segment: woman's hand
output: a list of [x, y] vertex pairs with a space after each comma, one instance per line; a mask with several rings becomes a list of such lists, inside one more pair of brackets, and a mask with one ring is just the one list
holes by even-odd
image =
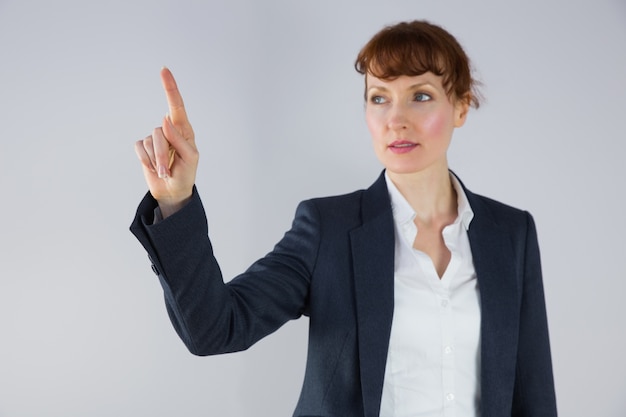
[[180, 209], [190, 199], [195, 180], [199, 156], [195, 143], [193, 129], [188, 120], [183, 101], [172, 73], [164, 67], [161, 71], [161, 78], [169, 106], [169, 114], [164, 117], [162, 126], [155, 128], [150, 136], [136, 142], [135, 150], [142, 164], [144, 175], [151, 194], [158, 202], [164, 219]]

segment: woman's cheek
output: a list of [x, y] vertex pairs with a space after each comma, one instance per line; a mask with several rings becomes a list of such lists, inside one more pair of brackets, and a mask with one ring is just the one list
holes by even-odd
[[384, 121], [380, 111], [376, 111], [376, 109], [368, 109], [366, 112], [366, 123], [372, 137], [375, 141], [381, 134], [381, 132]]
[[438, 138], [442, 136], [448, 129], [450, 122], [449, 117], [440, 113], [434, 113], [423, 118], [421, 124], [424, 132], [428, 137], [433, 138]]

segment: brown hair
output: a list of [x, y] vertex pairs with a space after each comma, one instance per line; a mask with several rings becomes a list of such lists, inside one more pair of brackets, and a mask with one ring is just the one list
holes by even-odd
[[364, 75], [368, 73], [380, 79], [391, 80], [403, 75], [410, 76], [420, 75], [429, 71], [443, 78], [442, 83], [449, 97], [456, 99], [468, 100], [469, 104], [478, 109], [480, 102], [480, 94], [477, 89], [478, 82], [472, 78], [469, 59], [456, 39], [449, 33], [441, 27], [425, 21], [403, 22], [383, 28], [361, 49], [355, 62], [356, 71]]

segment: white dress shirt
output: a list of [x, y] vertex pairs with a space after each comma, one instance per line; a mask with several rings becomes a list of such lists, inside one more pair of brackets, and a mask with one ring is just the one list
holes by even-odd
[[477, 417], [480, 413], [480, 309], [478, 285], [467, 233], [473, 214], [464, 191], [456, 178], [451, 174], [451, 179], [457, 194], [458, 215], [454, 223], [445, 227], [442, 232], [444, 241], [451, 254], [451, 259], [443, 275], [440, 279], [429, 256], [412, 247], [418, 231], [414, 222], [415, 212], [387, 175], [386, 180], [391, 200], [395, 226], [395, 245], [394, 312], [384, 379], [380, 417]]

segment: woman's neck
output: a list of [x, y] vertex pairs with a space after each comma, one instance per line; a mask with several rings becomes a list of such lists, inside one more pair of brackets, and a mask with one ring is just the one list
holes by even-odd
[[428, 224], [435, 223], [442, 223], [449, 224], [457, 217], [457, 199], [456, 192], [453, 186], [450, 178], [450, 174], [446, 165], [445, 169], [430, 170], [407, 174], [400, 174], [387, 171], [388, 176], [416, 213], [416, 222]]

